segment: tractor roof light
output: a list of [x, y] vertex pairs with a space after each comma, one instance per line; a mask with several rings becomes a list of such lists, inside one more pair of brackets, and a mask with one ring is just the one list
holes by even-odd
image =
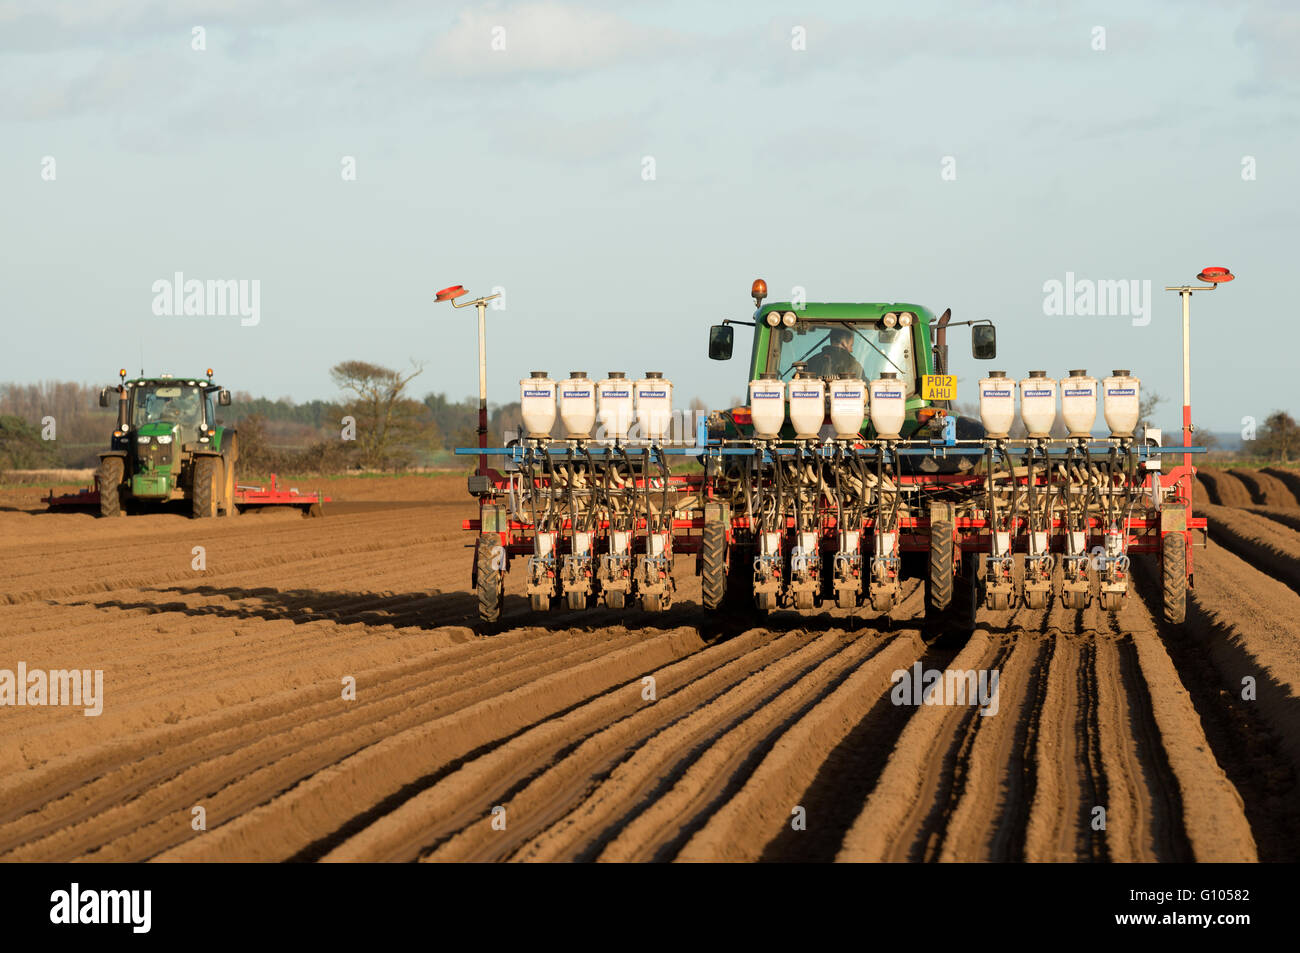
[[767, 313], [764, 320], [769, 327], [776, 328], [781, 324], [782, 319], [780, 313], [774, 310]]
[[793, 328], [797, 321], [797, 314], [792, 311], [787, 311], [782, 314], [781, 319], [783, 325], [788, 328]]
[[883, 315], [882, 322], [886, 328], [895, 328], [898, 323], [898, 315], [894, 312], [888, 312]]
[[913, 323], [914, 315], [910, 312], [900, 312], [898, 318], [900, 327], [908, 327]]
[[121, 379], [125, 379], [127, 373], [125, 368], [119, 369], [119, 375]]
[[755, 301], [756, 307], [761, 307], [761, 302], [766, 298], [768, 291], [766, 283], [764, 279], [759, 278], [754, 280], [751, 287], [751, 295]]
[[214, 372], [210, 367], [206, 369], [206, 374], [210, 382]]

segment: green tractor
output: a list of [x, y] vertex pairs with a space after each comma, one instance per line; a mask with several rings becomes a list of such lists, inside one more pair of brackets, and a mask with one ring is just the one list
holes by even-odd
[[[867, 381], [893, 374], [904, 386], [906, 419], [900, 436], [906, 440], [938, 435], [947, 427], [949, 440], [983, 439], [985, 429], [979, 420], [949, 413], [956, 394], [956, 378], [950, 372], [946, 330], [959, 325], [972, 325], [972, 357], [983, 360], [996, 357], [996, 330], [989, 320], [952, 323], [950, 310], [937, 317], [925, 307], [907, 303], [803, 303], [777, 302], [763, 305], [767, 283], [756, 279], [751, 292], [756, 305], [753, 321], [728, 320], [710, 329], [709, 357], [718, 361], [732, 358], [735, 324], [755, 327], [747, 380], [757, 380], [769, 375], [787, 382], [803, 374], [832, 381], [846, 376]], [[709, 423], [710, 436], [723, 439], [743, 439], [752, 435], [751, 408], [744, 406], [714, 414]], [[875, 437], [869, 418], [863, 420], [861, 434], [865, 440]], [[780, 437], [787, 440], [795, 436], [788, 418]]]
[[120, 371], [121, 383], [101, 390], [100, 407], [109, 407], [116, 399], [118, 415], [110, 450], [99, 454], [101, 462], [95, 479], [101, 516], [111, 517], [178, 500], [188, 501], [193, 518], [235, 516], [235, 472], [238, 456], [236, 431], [222, 426], [215, 408], [231, 404], [230, 392], [212, 383], [212, 369], [207, 369], [207, 379], [164, 375], [126, 380], [126, 370]]

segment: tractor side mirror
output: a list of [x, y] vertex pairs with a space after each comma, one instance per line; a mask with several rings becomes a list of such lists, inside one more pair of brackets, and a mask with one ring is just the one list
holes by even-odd
[[231, 395], [229, 391], [225, 389], [219, 390], [218, 399], [218, 404], [221, 406], [229, 406], [231, 403]]
[[710, 328], [708, 355], [711, 360], [731, 360], [734, 344], [734, 329], [728, 325], [715, 325]]
[[111, 401], [110, 392], [115, 389], [109, 388], [103, 388], [99, 394], [99, 406], [102, 408], [107, 408], [111, 406]]
[[972, 357], [979, 360], [993, 359], [997, 356], [996, 337], [996, 328], [991, 324], [979, 324], [972, 327]]

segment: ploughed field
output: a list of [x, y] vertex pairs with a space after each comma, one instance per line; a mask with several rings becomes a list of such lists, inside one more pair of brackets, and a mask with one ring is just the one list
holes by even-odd
[[[110, 520], [36, 512], [35, 493], [0, 493], [0, 670], [102, 670], [102, 714], [55, 706], [0, 706], [0, 858], [7, 860], [1300, 860], [1300, 485], [1292, 473], [1205, 470], [1201, 486], [1212, 545], [1198, 551], [1186, 625], [1179, 631], [1162, 625], [1150, 572], [1117, 616], [1056, 608], [995, 613], [972, 636], [935, 638], [921, 627], [923, 590], [915, 584], [891, 619], [869, 611], [705, 617], [689, 558], [680, 558], [678, 603], [667, 613], [528, 612], [520, 570], [509, 574], [504, 624], [493, 634], [475, 633], [476, 598], [468, 589], [473, 536], [458, 527], [474, 510], [459, 478], [331, 481], [323, 489], [341, 501], [316, 521], [283, 511], [199, 523], [171, 513]], [[967, 704], [895, 704], [895, 671], [997, 671], [997, 690]], [[192, 568], [200, 545], [206, 568]]]

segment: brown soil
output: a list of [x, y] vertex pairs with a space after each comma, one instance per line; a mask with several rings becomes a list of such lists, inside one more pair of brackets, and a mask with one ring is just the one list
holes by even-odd
[[[936, 639], [921, 626], [922, 587], [912, 585], [892, 621], [870, 612], [704, 617], [689, 557], [679, 560], [680, 600], [669, 613], [527, 612], [520, 572], [509, 574], [505, 625], [495, 634], [476, 633], [468, 582], [472, 537], [458, 528], [475, 511], [460, 477], [340, 480], [320, 486], [342, 504], [315, 521], [287, 511], [199, 523], [170, 513], [103, 521], [89, 515], [0, 510], [0, 669], [102, 668], [106, 698], [99, 718], [68, 707], [0, 707], [0, 860], [1021, 860], [1300, 860], [1300, 533], [1272, 487], [1262, 508], [1239, 477], [1219, 471], [1201, 478], [1238, 506], [1207, 503], [1212, 545], [1199, 551], [1187, 622], [1180, 630], [1160, 624], [1150, 567], [1118, 615], [1056, 608], [1003, 612], [966, 640]], [[997, 714], [968, 705], [895, 705], [890, 698], [894, 671], [997, 669]], [[206, 548], [206, 570], [192, 569], [194, 546]], [[194, 830], [194, 807], [206, 811], [206, 830]], [[347, 678], [356, 679], [355, 701], [342, 697]]]

